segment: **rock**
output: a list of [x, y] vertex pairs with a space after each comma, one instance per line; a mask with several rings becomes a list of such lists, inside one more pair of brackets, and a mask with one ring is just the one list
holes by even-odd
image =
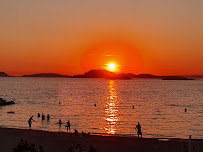
[[5, 100], [1, 98], [0, 99], [0, 106], [11, 105], [16, 103], [13, 101], [8, 101], [8, 102]]

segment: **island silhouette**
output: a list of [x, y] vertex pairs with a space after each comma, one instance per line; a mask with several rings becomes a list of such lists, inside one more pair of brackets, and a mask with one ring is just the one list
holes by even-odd
[[10, 77], [10, 75], [9, 75], [4, 72], [0, 72], [0, 77]]
[[54, 73], [37, 73], [39, 74], [26, 75], [20, 76], [23, 77], [58, 77], [67, 78], [72, 76], [58, 74]]
[[[136, 78], [147, 79], [154, 79], [171, 80], [194, 80], [193, 77], [198, 78], [203, 78], [203, 76], [202, 75], [196, 76], [198, 75], [193, 76], [191, 75], [187, 77], [188, 76], [158, 76], [150, 74], [140, 74], [136, 75], [132, 73], [126, 73], [116, 74], [116, 73], [105, 70], [91, 70], [81, 75], [75, 75], [71, 76], [67, 75], [63, 75], [55, 73], [40, 73], [28, 75], [23, 75], [19, 77], [41, 77], [58, 78], [97, 78], [114, 79], [123, 79], [128, 80]], [[0, 72], [0, 77], [14, 77], [9, 75], [4, 72]]]

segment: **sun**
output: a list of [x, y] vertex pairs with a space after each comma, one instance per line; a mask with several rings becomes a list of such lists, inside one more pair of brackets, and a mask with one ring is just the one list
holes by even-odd
[[111, 72], [116, 71], [116, 64], [114, 63], [111, 63], [107, 64], [107, 70], [109, 71], [113, 71]]

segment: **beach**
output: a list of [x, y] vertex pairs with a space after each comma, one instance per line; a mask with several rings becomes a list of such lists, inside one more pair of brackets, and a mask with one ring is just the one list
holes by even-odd
[[[134, 136], [118, 136], [110, 135], [112, 136], [91, 135], [89, 136], [75, 135], [71, 133], [57, 132], [51, 132], [38, 130], [26, 129], [1, 128], [0, 129], [0, 151], [5, 152], [9, 152], [13, 151], [13, 148], [16, 148], [22, 137], [24, 141], [27, 140], [28, 144], [35, 144], [37, 150], [41, 145], [43, 147], [44, 151], [49, 152], [66, 152], [71, 145], [75, 147], [80, 143], [83, 151], [88, 151], [90, 144], [95, 146], [97, 152], [137, 152], [135, 151], [144, 152], [185, 152], [189, 150], [189, 139], [171, 139], [143, 138], [141, 139]], [[191, 139], [191, 152], [201, 152], [203, 149], [203, 139]]]

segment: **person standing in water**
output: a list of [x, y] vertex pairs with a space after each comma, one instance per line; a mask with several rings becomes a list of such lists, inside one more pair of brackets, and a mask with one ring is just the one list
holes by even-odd
[[48, 113], [47, 117], [47, 121], [49, 121], [50, 117]]
[[136, 125], [135, 129], [137, 129], [138, 139], [139, 137], [140, 134], [142, 139], [142, 135], [141, 126], [139, 122], [138, 121], [138, 125]]
[[68, 121], [66, 125], [67, 129], [67, 131], [70, 130], [70, 121]]
[[30, 129], [31, 127], [32, 121], [35, 121], [33, 119], [33, 115], [29, 118], [28, 122], [29, 126]]
[[61, 128], [62, 121], [61, 120], [60, 118], [58, 124], [59, 124], [59, 128]]
[[42, 112], [42, 121], [45, 120], [45, 116]]

